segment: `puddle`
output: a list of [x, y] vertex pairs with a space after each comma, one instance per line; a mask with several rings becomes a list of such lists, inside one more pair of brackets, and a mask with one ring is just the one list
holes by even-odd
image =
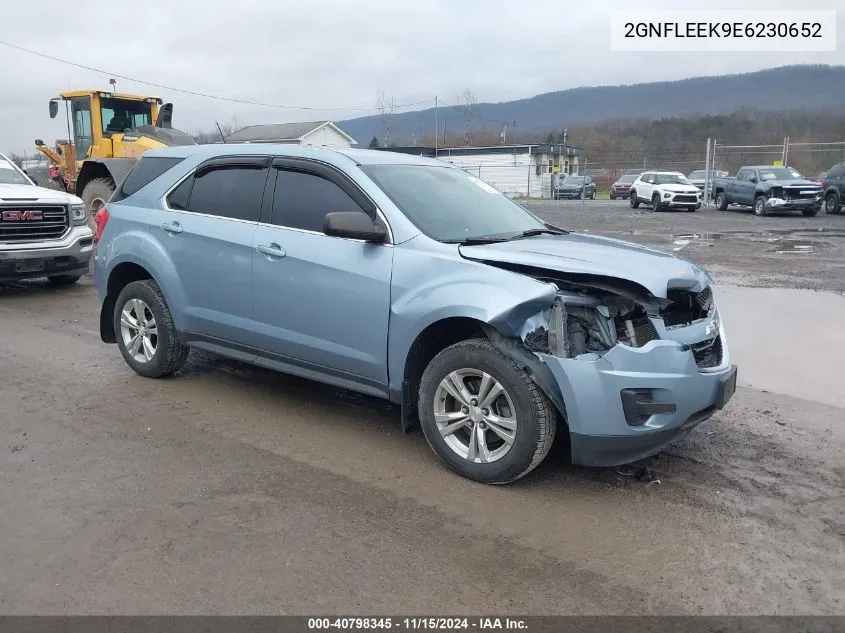
[[[845, 317], [845, 296], [827, 292], [779, 288], [752, 288], [720, 285], [714, 288], [733, 361], [738, 365], [740, 381], [744, 385], [845, 408], [845, 392], [842, 388], [840, 350], [845, 349], [845, 330], [841, 325]], [[812, 322], [812, 327], [795, 326]]]
[[828, 241], [810, 238], [821, 235], [825, 238], [845, 238], [845, 229], [825, 227], [819, 227], [815, 229], [773, 229], [765, 231], [737, 231], [690, 233], [678, 234], [673, 235], [673, 251], [678, 251], [695, 242], [707, 243], [725, 239], [734, 239], [755, 242], [763, 242], [770, 245], [769, 251], [780, 254], [790, 254], [811, 253], [834, 245]]

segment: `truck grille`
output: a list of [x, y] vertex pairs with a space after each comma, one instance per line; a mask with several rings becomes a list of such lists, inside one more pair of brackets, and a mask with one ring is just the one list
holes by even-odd
[[59, 205], [17, 205], [0, 207], [0, 242], [8, 243], [34, 241], [59, 238], [69, 229], [69, 215], [67, 207]]
[[783, 188], [784, 195], [790, 199], [797, 200], [810, 200], [814, 199], [822, 193], [821, 189], [810, 186], [802, 187], [788, 186]]
[[722, 349], [721, 336], [714, 339], [690, 346], [697, 364], [700, 369], [710, 369], [719, 367], [722, 362]]

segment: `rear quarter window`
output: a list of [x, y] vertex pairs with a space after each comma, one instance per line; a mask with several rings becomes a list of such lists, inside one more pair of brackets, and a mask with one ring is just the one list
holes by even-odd
[[142, 157], [135, 165], [124, 180], [119, 188], [112, 197], [112, 201], [118, 201], [123, 199], [132, 195], [169, 170], [176, 165], [184, 160], [183, 158], [163, 157]]

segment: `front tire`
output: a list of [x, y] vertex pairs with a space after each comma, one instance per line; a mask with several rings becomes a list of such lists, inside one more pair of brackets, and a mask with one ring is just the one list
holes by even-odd
[[825, 212], [828, 214], [838, 214], [841, 209], [841, 205], [838, 194], [834, 192], [828, 194], [825, 198]]
[[120, 293], [116, 301], [113, 321], [118, 347], [126, 362], [136, 373], [149, 378], [160, 378], [174, 374], [183, 366], [188, 354], [188, 348], [180, 343], [169, 308], [159, 287], [154, 281], [149, 279], [129, 283]]
[[636, 209], [639, 207], [639, 200], [635, 191], [633, 189], [629, 195], [629, 203], [631, 208]]
[[768, 200], [767, 196], [762, 195], [756, 197], [754, 203], [754, 211], [755, 215], [760, 216], [766, 216], [766, 204]]
[[661, 209], [661, 203], [659, 194], [654, 194], [652, 198], [652, 202], [653, 210], [657, 211]]
[[97, 212], [104, 207], [114, 192], [115, 188], [115, 182], [110, 178], [96, 178], [88, 182], [85, 186], [80, 196], [85, 206], [88, 216], [88, 223], [92, 230], [96, 232], [96, 226], [95, 217]]
[[452, 470], [469, 479], [489, 484], [506, 484], [523, 477], [540, 464], [551, 448], [556, 430], [556, 411], [525, 370], [499, 351], [487, 339], [470, 339], [452, 345], [438, 354], [424, 371], [420, 385], [418, 406], [422, 430], [431, 448]]

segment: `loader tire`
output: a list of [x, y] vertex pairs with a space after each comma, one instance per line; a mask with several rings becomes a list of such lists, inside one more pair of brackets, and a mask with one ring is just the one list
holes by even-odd
[[115, 182], [110, 178], [96, 178], [88, 182], [81, 193], [80, 197], [83, 201], [88, 215], [88, 223], [92, 230], [96, 231], [95, 217], [97, 212], [106, 205], [115, 189]]

